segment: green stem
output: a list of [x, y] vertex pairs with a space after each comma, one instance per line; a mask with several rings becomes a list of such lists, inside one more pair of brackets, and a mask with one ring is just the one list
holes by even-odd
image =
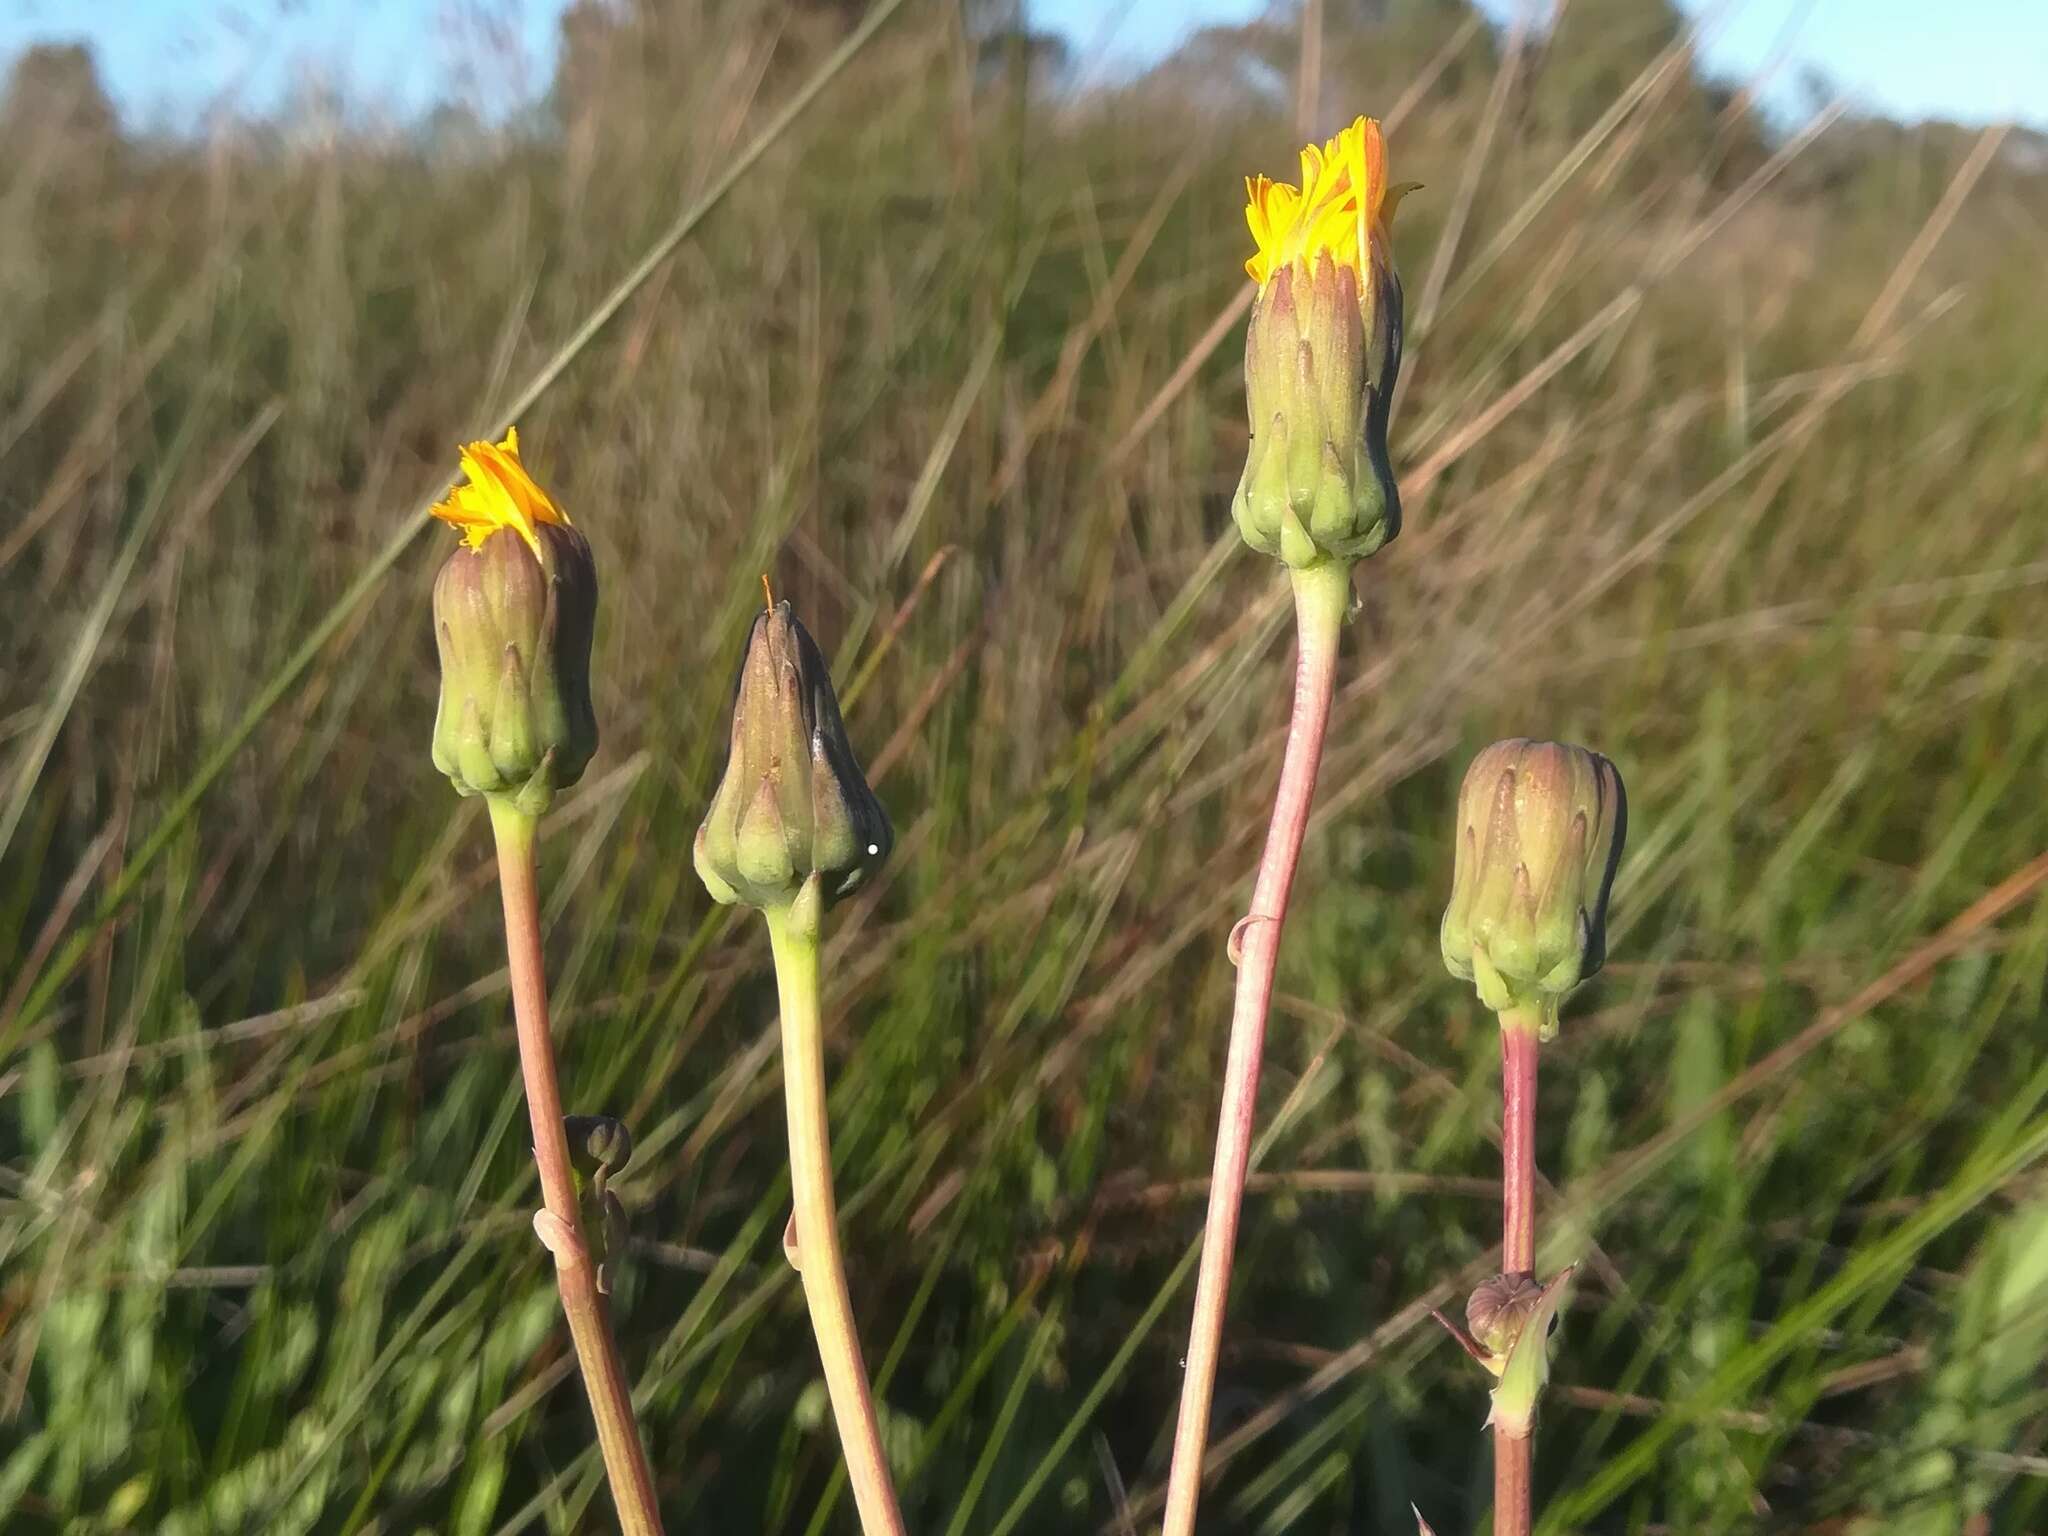
[[649, 1468], [634, 1416], [630, 1392], [613, 1340], [606, 1305], [581, 1229], [550, 1030], [541, 937], [535, 848], [536, 820], [505, 799], [491, 797], [490, 808], [499, 865], [509, 971], [520, 1059], [544, 1204], [535, 1226], [555, 1257], [558, 1286], [597, 1430], [600, 1447], [624, 1536], [661, 1536], [662, 1528]]
[[779, 993], [790, 1164], [797, 1246], [795, 1255], [862, 1528], [870, 1536], [903, 1536], [905, 1528], [883, 1449], [866, 1369], [861, 1355], [838, 1233], [832, 1177], [819, 996], [819, 937], [822, 914], [821, 889], [814, 877], [790, 907], [765, 909]]
[[1237, 1229], [1251, 1145], [1264, 1036], [1277, 967], [1280, 936], [1309, 815], [1333, 691], [1340, 632], [1351, 598], [1349, 562], [1332, 561], [1291, 572], [1296, 606], [1298, 651], [1293, 707], [1268, 835], [1257, 873], [1250, 913], [1233, 932], [1237, 981], [1198, 1281], [1168, 1485], [1164, 1536], [1193, 1535]]

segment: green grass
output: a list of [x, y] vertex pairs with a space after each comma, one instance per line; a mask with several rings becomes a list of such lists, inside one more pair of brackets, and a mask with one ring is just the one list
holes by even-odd
[[[834, 655], [852, 731], [900, 834], [896, 858], [828, 927], [834, 1130], [854, 1292], [913, 1529], [1117, 1531], [1119, 1496], [1141, 1528], [1162, 1488], [1231, 985], [1223, 941], [1244, 900], [1279, 757], [1290, 662], [1284, 585], [1228, 523], [1244, 441], [1237, 324], [1208, 333], [1243, 290], [1238, 176], [1292, 165], [1289, 29], [1229, 34], [1137, 85], [1074, 93], [996, 49], [981, 66], [950, 11], [912, 3], [786, 131], [776, 120], [844, 33], [825, 18], [733, 3], [624, 37], [584, 33], [547, 114], [402, 141], [310, 121], [201, 144], [109, 139], [48, 114], [0, 178], [0, 1509], [9, 1532], [498, 1532], [599, 1529], [609, 1517], [533, 1208], [486, 827], [427, 761], [435, 682], [425, 597], [444, 534], [392, 544], [452, 472], [454, 442], [518, 410], [527, 459], [594, 542], [606, 590], [595, 661], [604, 750], [547, 822], [540, 856], [566, 1098], [634, 1128], [624, 1193], [641, 1243], [616, 1309], [672, 1530], [853, 1530], [799, 1293], [779, 1251], [787, 1197], [766, 943], [703, 896], [688, 851], [716, 772], [730, 671], [765, 569]], [[1544, 1065], [1538, 1151], [1545, 1261], [1581, 1260], [1536, 1460], [1552, 1530], [2037, 1531], [2048, 1514], [2048, 1267], [2043, 605], [2048, 374], [2035, 334], [2048, 189], [2037, 141], [1844, 120], [1808, 141], [1773, 140], [1631, 29], [1565, 36], [1514, 71], [1450, 3], [1326, 38], [1325, 109], [1390, 112], [1395, 175], [1423, 181], [1394, 234], [1418, 330], [1394, 436], [1408, 526], [1364, 571], [1269, 1044], [1262, 1174], [1247, 1202], [1204, 1529], [1251, 1532], [1476, 1528], [1488, 1497], [1483, 1384], [1423, 1311], [1470, 1288], [1498, 1228], [1494, 1026], [1437, 959], [1451, 798], [1469, 752], [1503, 734], [1561, 734], [1614, 756], [1632, 801], [1607, 972], [1575, 1000]], [[757, 137], [768, 148], [593, 336], [570, 344]]]

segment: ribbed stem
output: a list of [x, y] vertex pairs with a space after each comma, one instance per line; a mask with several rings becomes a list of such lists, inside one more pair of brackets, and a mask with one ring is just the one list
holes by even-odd
[[1501, 1015], [1501, 1039], [1503, 1070], [1503, 1273], [1534, 1274], [1534, 1133], [1539, 1043], [1538, 1025], [1533, 1015], [1511, 1010]]
[[1533, 1517], [1532, 1479], [1533, 1465], [1533, 1437], [1514, 1438], [1495, 1428], [1493, 1536], [1530, 1536]]
[[[1535, 1265], [1534, 1205], [1535, 1183], [1534, 1138], [1541, 1018], [1531, 1010], [1511, 1009], [1500, 1014], [1503, 1073], [1503, 1272], [1533, 1276]], [[1533, 1436], [1514, 1436], [1498, 1423], [1494, 1428], [1495, 1482], [1493, 1536], [1530, 1536], [1533, 1517]]]
[[1202, 1252], [1164, 1515], [1164, 1536], [1192, 1536], [1244, 1185], [1251, 1144], [1264, 1037], [1277, 964], [1280, 937], [1306, 827], [1327, 726], [1341, 628], [1351, 597], [1348, 563], [1328, 562], [1292, 573], [1297, 620], [1297, 661], [1293, 707], [1271, 822], [1256, 878], [1250, 914], [1238, 924], [1232, 941], [1237, 950], [1237, 981]]
[[819, 999], [819, 890], [814, 878], [791, 907], [766, 910], [779, 994], [783, 1063], [797, 1262], [861, 1525], [867, 1536], [903, 1536], [905, 1529], [880, 1436], [868, 1375], [861, 1354], [836, 1224]]
[[489, 803], [497, 851], [518, 1046], [545, 1212], [553, 1227], [541, 1234], [555, 1255], [558, 1286], [596, 1426], [601, 1451], [624, 1536], [661, 1536], [662, 1528], [648, 1464], [635, 1422], [630, 1392], [612, 1337], [607, 1308], [581, 1231], [550, 1029], [540, 927], [534, 818], [495, 796]]

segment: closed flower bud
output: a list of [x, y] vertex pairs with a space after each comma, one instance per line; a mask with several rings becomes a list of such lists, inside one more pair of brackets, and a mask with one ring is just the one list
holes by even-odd
[[1490, 745], [1472, 762], [1459, 795], [1453, 890], [1440, 933], [1444, 961], [1454, 976], [1474, 981], [1482, 1003], [1498, 1012], [1524, 1008], [1538, 1011], [1545, 1037], [1554, 1032], [1557, 1007], [1566, 994], [1599, 969], [1604, 960], [1606, 907], [1626, 832], [1626, 798], [1619, 774], [1610, 760], [1578, 746], [1516, 739]]
[[1351, 561], [1370, 555], [1398, 533], [1401, 509], [1385, 440], [1401, 353], [1403, 296], [1388, 242], [1387, 223], [1406, 187], [1388, 188], [1384, 144], [1377, 121], [1362, 118], [1324, 146], [1303, 149], [1301, 187], [1248, 178], [1247, 218], [1258, 247], [1246, 268], [1259, 285], [1246, 336], [1246, 388], [1251, 441], [1232, 513], [1247, 543], [1297, 569], [1332, 559]]
[[1481, 1283], [1468, 1298], [1466, 1309], [1467, 1327], [1473, 1339], [1502, 1364], [1542, 1299], [1544, 1288], [1530, 1275], [1504, 1275], [1495, 1276]]
[[464, 530], [464, 542], [449, 555], [435, 581], [433, 603], [442, 687], [433, 738], [433, 761], [461, 793], [509, 797], [530, 815], [545, 811], [555, 791], [578, 781], [597, 746], [597, 729], [590, 695], [589, 662], [597, 604], [597, 579], [588, 543], [519, 464], [516, 431], [500, 444], [474, 443], [462, 452], [467, 478], [434, 513]]
[[850, 746], [824, 658], [785, 600], [755, 618], [735, 686], [729, 749], [722, 778], [695, 842], [695, 867], [717, 901], [773, 909], [793, 902], [807, 880], [817, 877], [826, 904], [851, 893], [885, 860], [893, 841], [888, 817], [868, 786]]
[[628, 1215], [611, 1183], [632, 1156], [632, 1137], [624, 1123], [612, 1117], [593, 1115], [565, 1115], [564, 1128], [578, 1193], [579, 1216], [587, 1246], [597, 1262], [597, 1288], [602, 1294], [611, 1294], [628, 1246]]
[[573, 1167], [579, 1176], [589, 1179], [602, 1188], [605, 1181], [630, 1161], [633, 1145], [631, 1134], [623, 1122], [613, 1117], [597, 1115], [569, 1115], [564, 1117], [565, 1134]]

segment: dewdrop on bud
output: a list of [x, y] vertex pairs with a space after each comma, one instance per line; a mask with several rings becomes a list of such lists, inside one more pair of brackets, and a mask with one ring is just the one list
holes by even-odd
[[1578, 746], [1517, 739], [1496, 743], [1477, 755], [1466, 775], [1459, 795], [1453, 888], [1440, 933], [1443, 958], [1452, 975], [1474, 982], [1481, 1001], [1491, 1010], [1534, 1009], [1546, 1038], [1554, 1032], [1558, 1006], [1566, 994], [1599, 969], [1604, 960], [1606, 908], [1626, 831], [1626, 799], [1619, 773], [1607, 758]]
[[506, 797], [531, 816], [546, 811], [555, 791], [577, 782], [597, 747], [597, 728], [590, 693], [589, 666], [597, 603], [597, 578], [589, 545], [521, 466], [516, 431], [499, 444], [472, 443], [461, 452], [466, 481], [432, 511], [463, 530], [465, 539], [450, 553], [434, 581], [433, 608], [441, 684], [432, 748], [433, 761], [461, 793]]
[[716, 901], [768, 908], [787, 906], [814, 876], [825, 904], [854, 892], [885, 859], [894, 840], [887, 815], [869, 787], [850, 746], [823, 655], [785, 601], [772, 604], [754, 620], [734, 690], [730, 743], [723, 775], [694, 844], [694, 867]]

